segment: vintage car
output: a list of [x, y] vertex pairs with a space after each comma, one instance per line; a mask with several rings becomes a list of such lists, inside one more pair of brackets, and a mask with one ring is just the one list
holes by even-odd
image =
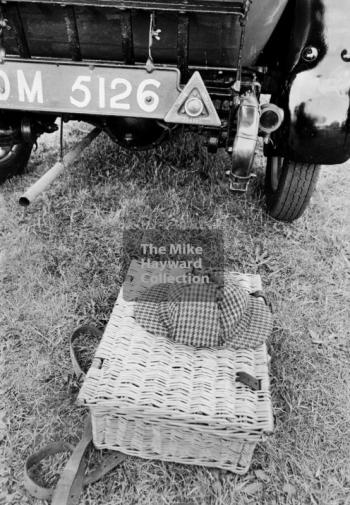
[[[350, 158], [350, 33], [349, 29], [350, 13], [345, 0], [153, 0], [68, 0], [63, 3], [56, 0], [8, 0], [1, 3], [0, 18], [1, 35], [0, 40], [0, 176], [2, 180], [25, 169], [33, 146], [40, 134], [57, 130], [56, 120], [80, 119], [101, 128], [116, 142], [129, 149], [149, 149], [168, 138], [171, 131], [181, 125], [198, 128], [205, 136], [208, 150], [213, 153], [224, 147], [229, 156], [228, 179], [233, 190], [245, 191], [252, 176], [252, 166], [258, 138], [263, 137], [266, 162], [265, 192], [268, 212], [276, 219], [291, 221], [301, 216], [309, 201], [315, 186], [321, 164], [339, 164]], [[270, 95], [270, 101], [260, 104], [260, 94]]]

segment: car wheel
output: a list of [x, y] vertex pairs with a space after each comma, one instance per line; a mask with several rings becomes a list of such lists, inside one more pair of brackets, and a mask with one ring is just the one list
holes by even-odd
[[269, 214], [276, 219], [287, 222], [291, 222], [299, 218], [305, 210], [315, 189], [319, 174], [320, 166], [315, 164], [307, 164], [290, 161], [284, 158], [275, 156], [270, 156], [267, 160], [265, 183], [265, 189], [267, 209]]
[[19, 144], [15, 144], [12, 146], [0, 146], [0, 183], [13, 176], [21, 173], [25, 170], [32, 150], [33, 144], [21, 143]]

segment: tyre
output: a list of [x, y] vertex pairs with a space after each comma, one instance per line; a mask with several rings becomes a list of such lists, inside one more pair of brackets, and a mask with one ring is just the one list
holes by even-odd
[[284, 158], [275, 156], [268, 157], [266, 170], [265, 185], [266, 202], [268, 213], [274, 218], [282, 221], [291, 222], [301, 217], [306, 208], [315, 189], [319, 174], [320, 166], [315, 164], [307, 164], [290, 161]]
[[27, 166], [32, 149], [33, 145], [25, 143], [18, 144], [14, 144], [12, 147], [8, 146], [0, 146], [0, 183], [13, 176], [19, 174], [23, 172]]

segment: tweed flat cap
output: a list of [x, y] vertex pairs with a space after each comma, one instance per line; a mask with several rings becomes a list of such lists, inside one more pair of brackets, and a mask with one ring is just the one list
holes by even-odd
[[263, 344], [272, 331], [272, 316], [264, 301], [250, 295], [242, 288], [233, 283], [226, 283], [221, 285], [213, 283], [199, 284], [157, 284], [146, 290], [136, 301], [134, 309], [134, 317], [141, 326], [152, 334], [171, 338], [176, 342], [197, 347], [227, 347], [235, 349], [248, 348], [254, 348]]

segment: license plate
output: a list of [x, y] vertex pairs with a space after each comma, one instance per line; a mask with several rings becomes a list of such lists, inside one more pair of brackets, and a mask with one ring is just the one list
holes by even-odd
[[47, 62], [7, 61], [0, 66], [0, 109], [12, 109], [48, 112], [101, 115], [109, 115], [163, 119], [179, 95], [179, 70], [170, 68], [156, 68], [150, 73], [141, 67], [111, 67], [106, 65], [92, 64], [71, 64]]

